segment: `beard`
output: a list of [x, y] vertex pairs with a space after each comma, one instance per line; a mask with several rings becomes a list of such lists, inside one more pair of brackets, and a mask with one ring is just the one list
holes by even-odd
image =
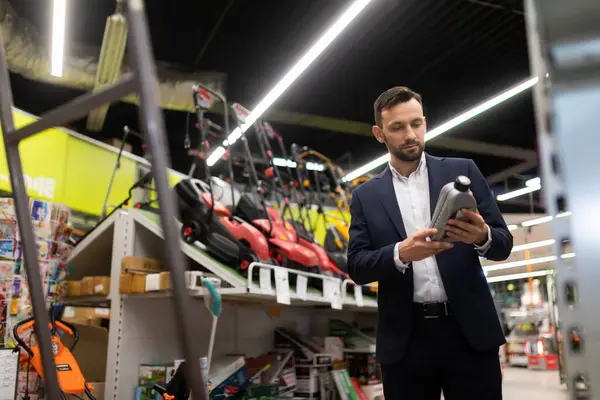
[[[408, 162], [412, 162], [416, 161], [420, 159], [424, 150], [424, 143], [415, 140], [403, 144], [402, 147], [396, 148], [391, 148], [386, 140], [386, 145], [390, 154], [394, 157], [401, 161]], [[415, 147], [406, 148], [412, 145]]]

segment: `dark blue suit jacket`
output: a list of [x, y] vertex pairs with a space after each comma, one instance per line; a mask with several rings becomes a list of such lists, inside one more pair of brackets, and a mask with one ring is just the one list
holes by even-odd
[[[393, 257], [395, 243], [406, 239], [406, 234], [401, 214], [392, 183], [392, 174], [388, 166], [384, 172], [358, 187], [352, 194], [350, 240], [348, 250], [348, 273], [358, 285], [379, 281], [378, 302], [377, 356], [379, 363], [386, 364], [400, 362], [404, 355], [412, 327], [413, 271], [409, 267], [404, 274], [397, 270]], [[474, 246], [461, 243], [437, 255], [436, 259], [443, 284], [457, 322], [472, 347], [481, 351], [495, 349], [505, 341], [488, 285]], [[451, 158], [439, 158], [426, 155], [429, 183], [431, 213], [433, 214], [441, 188], [448, 182], [453, 182], [458, 175], [465, 175], [471, 179], [473, 192], [478, 204], [478, 210], [491, 229], [492, 243], [485, 255], [490, 260], [499, 261], [507, 259], [513, 247], [513, 238], [506, 225], [485, 179], [472, 160]]]

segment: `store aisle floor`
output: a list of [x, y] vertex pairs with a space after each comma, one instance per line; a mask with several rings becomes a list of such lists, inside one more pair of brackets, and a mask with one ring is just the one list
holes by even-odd
[[557, 371], [534, 371], [526, 369], [516, 368], [505, 368], [503, 382], [503, 396], [504, 400], [567, 400], [568, 396], [565, 385], [560, 385]]

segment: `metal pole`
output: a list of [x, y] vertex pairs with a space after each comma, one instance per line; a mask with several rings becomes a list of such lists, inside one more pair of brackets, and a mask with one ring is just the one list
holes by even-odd
[[10, 140], [11, 135], [15, 133], [15, 127], [12, 113], [13, 99], [3, 40], [0, 40], [0, 118], [7, 161], [14, 200], [17, 220], [23, 251], [24, 266], [27, 276], [34, 317], [34, 327], [37, 341], [39, 345], [43, 368], [45, 372], [44, 379], [49, 400], [61, 400], [61, 396], [53, 354], [50, 333], [48, 328], [49, 322], [38, 261], [38, 254], [29, 209], [29, 199], [27, 195], [22, 166], [18, 148], [19, 142]]
[[173, 285], [174, 311], [178, 321], [179, 344], [187, 361], [185, 373], [186, 379], [190, 384], [195, 399], [207, 400], [204, 390], [204, 380], [201, 370], [198, 343], [199, 333], [192, 324], [192, 299], [188, 292], [185, 280], [186, 263], [180, 248], [180, 235], [175, 223], [176, 207], [173, 193], [170, 189], [167, 174], [167, 168], [170, 161], [168, 152], [163, 115], [158, 102], [158, 86], [155, 73], [149, 34], [142, 0], [128, 0], [127, 5], [127, 14], [131, 28], [129, 32], [130, 37], [132, 62], [135, 69], [140, 91], [140, 126], [146, 135], [153, 161], [152, 170], [160, 203], [160, 218], [165, 244], [166, 262], [171, 272], [171, 280]]

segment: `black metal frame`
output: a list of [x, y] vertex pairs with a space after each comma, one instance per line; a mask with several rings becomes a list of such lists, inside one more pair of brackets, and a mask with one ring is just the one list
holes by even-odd
[[186, 288], [184, 272], [186, 268], [180, 247], [179, 234], [175, 221], [176, 206], [167, 176], [167, 168], [170, 164], [163, 115], [158, 102], [158, 86], [143, 0], [124, 0], [129, 27], [130, 55], [135, 72], [125, 76], [118, 82], [97, 93], [88, 93], [45, 114], [38, 121], [16, 130], [12, 113], [13, 99], [7, 62], [3, 41], [0, 42], [0, 119], [18, 223], [22, 241], [24, 262], [29, 282], [35, 324], [45, 375], [45, 384], [49, 400], [61, 400], [61, 396], [52, 352], [50, 333], [48, 329], [49, 317], [45, 307], [45, 298], [40, 277], [36, 243], [29, 213], [29, 200], [26, 191], [21, 160], [18, 148], [20, 141], [53, 126], [63, 124], [85, 116], [90, 111], [107, 103], [114, 102], [131, 93], [137, 91], [140, 97], [140, 125], [149, 146], [153, 161], [152, 170], [160, 202], [160, 218], [165, 242], [166, 264], [170, 270], [173, 287], [174, 311], [179, 324], [178, 332], [180, 345], [187, 361], [186, 376], [196, 399], [207, 400], [203, 390], [204, 386], [200, 365], [200, 355], [197, 340], [199, 336], [191, 318], [192, 300]]

